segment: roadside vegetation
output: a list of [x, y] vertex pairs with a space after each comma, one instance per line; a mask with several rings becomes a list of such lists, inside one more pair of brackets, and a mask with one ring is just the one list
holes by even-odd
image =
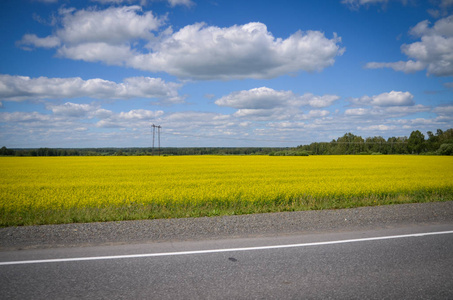
[[189, 156], [51, 157], [0, 157], [0, 226], [7, 226], [144, 219], [196, 217], [287, 211], [344, 208], [389, 204], [453, 200], [453, 157], [446, 156], [396, 155], [362, 156], [358, 155], [324, 156], [262, 156]]

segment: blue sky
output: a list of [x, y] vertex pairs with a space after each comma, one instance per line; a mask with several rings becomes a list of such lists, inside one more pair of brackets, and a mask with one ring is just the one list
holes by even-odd
[[324, 1], [208, 0], [2, 0], [0, 6], [0, 147], [149, 147], [152, 142], [151, 124], [162, 125], [161, 145], [165, 147], [294, 146], [319, 141], [329, 141], [349, 132], [366, 137], [409, 136], [413, 130], [428, 131], [445, 130], [453, 126], [453, 0], [330, 0]]

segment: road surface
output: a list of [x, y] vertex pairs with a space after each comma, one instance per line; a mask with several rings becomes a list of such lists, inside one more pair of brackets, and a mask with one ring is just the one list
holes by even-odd
[[[453, 219], [448, 217], [451, 211], [436, 219], [432, 217], [420, 222], [421, 217], [408, 218], [404, 221], [373, 223], [362, 227], [346, 225], [309, 231], [289, 232], [279, 228], [281, 233], [225, 236], [218, 238], [177, 239], [136, 243], [105, 243], [43, 247], [33, 247], [29, 245], [22, 250], [3, 247], [0, 253], [0, 298], [5, 299], [324, 299], [332, 298], [337, 299], [453, 299]], [[348, 211], [344, 211], [344, 216], [349, 216]]]

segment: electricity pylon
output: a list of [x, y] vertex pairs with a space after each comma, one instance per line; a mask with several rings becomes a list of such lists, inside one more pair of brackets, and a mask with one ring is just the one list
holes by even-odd
[[159, 125], [152, 124], [153, 132], [152, 152], [153, 157], [154, 156], [155, 142], [155, 133], [157, 127], [158, 143], [158, 154], [160, 157], [160, 136], [161, 128], [163, 128]]

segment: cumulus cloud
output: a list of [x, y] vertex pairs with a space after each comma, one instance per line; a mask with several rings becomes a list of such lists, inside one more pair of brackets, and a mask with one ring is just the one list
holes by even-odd
[[276, 38], [268, 31], [266, 25], [259, 23], [251, 23], [223, 28], [207, 26], [202, 22], [185, 27], [165, 38], [159, 43], [153, 45], [151, 53], [137, 55], [128, 63], [136, 68], [151, 71], [164, 71], [182, 78], [212, 79], [271, 78], [285, 74], [303, 71], [319, 71], [334, 64], [336, 56], [341, 55], [345, 49], [339, 46], [341, 39], [335, 35], [332, 39], [326, 38], [323, 33], [317, 31], [297, 32], [286, 39]]
[[83, 120], [83, 121], [96, 119], [100, 120], [96, 124], [97, 127], [131, 127], [143, 125], [143, 121], [148, 122], [160, 117], [165, 113], [161, 109], [156, 111], [141, 109], [132, 110], [118, 113], [108, 110], [102, 108], [98, 105], [94, 104], [82, 104], [67, 102], [63, 104], [47, 104], [46, 109], [52, 112], [49, 114], [45, 114], [37, 112], [24, 112], [0, 113], [0, 122], [8, 122], [12, 123], [19, 122], [43, 122], [41, 125], [58, 127], [59, 122], [71, 122], [76, 128], [75, 124], [82, 125], [76, 120]]
[[310, 110], [308, 114], [304, 116], [309, 119], [316, 118], [322, 118], [327, 116], [331, 113], [327, 110]]
[[291, 115], [295, 113], [283, 108], [277, 108], [275, 109], [240, 109], [236, 111], [233, 115], [235, 117], [240, 118], [257, 121], [262, 121], [283, 120], [292, 119]]
[[298, 97], [297, 95], [290, 91], [277, 91], [273, 89], [265, 87], [261, 87], [248, 90], [234, 92], [215, 101], [216, 104], [220, 106], [225, 106], [240, 109], [268, 109], [286, 105], [291, 102], [296, 102]]
[[370, 113], [370, 109], [362, 108], [355, 108], [353, 109], [347, 109], [344, 114], [347, 116], [365, 116], [369, 114]]
[[111, 64], [121, 64], [131, 56], [134, 52], [131, 48], [131, 42], [142, 40], [151, 40], [155, 38], [152, 32], [158, 30], [165, 22], [166, 18], [155, 17], [151, 11], [143, 12], [140, 6], [126, 6], [122, 7], [111, 7], [104, 10], [99, 10], [94, 8], [78, 10], [70, 9], [60, 9], [61, 28], [57, 29], [53, 35], [41, 38], [33, 34], [26, 34], [17, 44], [23, 47], [31, 47], [58, 48], [57, 53], [59, 56], [74, 59], [89, 61], [101, 61]]
[[311, 94], [306, 94], [301, 97], [306, 100], [310, 106], [318, 108], [322, 108], [331, 106], [336, 101], [341, 98], [339, 96], [335, 95], [328, 95], [318, 96]]
[[431, 108], [420, 104], [417, 105], [407, 106], [372, 107], [373, 108], [359, 108], [347, 109], [343, 114], [348, 117], [353, 117], [359, 119], [363, 119], [369, 121], [380, 119], [385, 119], [403, 117], [414, 114], [423, 112], [427, 112], [431, 110]]
[[12, 101], [20, 101], [32, 99], [49, 99], [72, 98], [86, 97], [104, 99], [119, 99], [142, 98], [149, 98], [158, 99], [162, 102], [169, 103], [179, 103], [184, 101], [184, 98], [178, 94], [178, 90], [181, 86], [180, 84], [167, 82], [159, 78], [141, 77], [132, 77], [124, 79], [123, 83], [118, 83], [98, 78], [86, 80], [81, 79], [80, 77], [66, 78], [50, 78], [44, 77], [32, 78], [25, 76], [0, 75], [0, 99]]
[[410, 34], [420, 38], [420, 41], [409, 44], [403, 44], [400, 50], [410, 58], [408, 61], [390, 62], [371, 62], [366, 64], [365, 68], [373, 69], [380, 68], [391, 68], [395, 70], [410, 73], [426, 69], [428, 75], [441, 76], [453, 76], [453, 51], [450, 50], [453, 49], [453, 15], [439, 20], [431, 27], [429, 21], [422, 21], [410, 30]]
[[[115, 113], [111, 113], [100, 120], [96, 124], [97, 127], [104, 128], [123, 128], [140, 126], [143, 127], [149, 127], [149, 123], [154, 120], [162, 116], [165, 113], [161, 110], [153, 111], [141, 109], [137, 109], [126, 112]], [[96, 115], [99, 117], [99, 114]]]
[[[335, 34], [329, 39], [321, 31], [298, 31], [285, 39], [274, 37], [265, 24], [257, 22], [222, 28], [199, 23], [186, 26], [174, 33], [170, 27], [162, 29], [167, 17], [155, 17], [151, 11], [142, 11], [141, 6], [126, 6], [122, 7], [112, 7], [102, 10], [95, 8], [79, 10], [71, 9], [60, 9], [61, 27], [48, 37], [39, 37], [33, 34], [24, 35], [17, 45], [27, 49], [31, 47], [56, 48], [58, 57], [132, 67], [141, 70], [156, 72], [165, 72], [181, 78], [206, 79], [220, 79], [224, 80], [250, 78], [271, 78], [290, 73], [320, 71], [334, 64], [336, 57], [342, 55], [346, 48], [340, 48], [341, 38]], [[179, 0], [172, 0], [173, 5], [190, 2]], [[144, 42], [145, 47], [140, 47], [140, 42]]]
[[97, 62], [101, 61], [107, 64], [111, 65], [115, 65], [124, 66], [124, 60], [133, 57], [133, 52], [128, 45], [112, 45], [105, 43], [85, 43], [80, 45], [68, 46], [64, 45], [60, 48], [57, 51], [58, 56], [72, 59], [77, 60], [81, 60], [89, 62]]
[[[95, 145], [106, 146], [129, 146], [138, 141], [143, 147], [150, 144], [146, 137], [150, 135], [149, 124], [156, 121], [163, 115], [163, 111], [151, 111], [142, 109], [118, 112], [107, 110], [95, 104], [80, 104], [68, 102], [58, 105], [47, 103], [46, 108], [49, 112], [44, 113], [36, 112], [0, 112], [0, 124], [5, 131], [0, 132], [0, 136], [5, 143], [14, 144], [20, 147], [59, 147], [63, 146], [78, 147], [89, 147]], [[112, 128], [119, 128], [122, 130], [112, 130]]]
[[263, 110], [276, 108], [289, 107], [297, 107], [310, 105], [310, 106], [318, 108], [325, 107], [332, 105], [334, 101], [338, 100], [341, 97], [334, 95], [327, 95], [319, 96], [308, 93], [300, 96], [290, 91], [279, 91], [265, 87], [261, 87], [248, 90], [238, 91], [222, 97], [215, 101], [216, 104], [220, 106], [225, 106], [240, 109], [263, 109]]
[[[240, 109], [232, 114], [227, 114], [208, 112], [184, 111], [171, 113], [160, 110], [147, 110], [141, 109], [121, 111], [113, 111], [102, 108], [98, 103], [84, 104], [68, 102], [62, 104], [46, 103], [47, 113], [30, 112], [0, 112], [0, 123], [3, 129], [0, 134], [5, 143], [26, 147], [40, 145], [54, 147], [71, 144], [75, 147], [99, 145], [106, 146], [149, 146], [151, 130], [150, 123], [163, 125], [162, 143], [166, 146], [190, 145], [197, 146], [203, 145], [212, 146], [214, 138], [215, 144], [228, 145], [280, 145], [280, 141], [291, 147], [304, 142], [325, 141], [340, 136], [349, 131], [363, 136], [369, 136], [391, 130], [393, 135], [399, 136], [406, 135], [412, 130], [418, 129], [424, 131], [451, 127], [453, 109], [452, 105], [432, 108], [421, 105], [359, 108], [348, 109], [343, 113], [320, 109], [312, 109], [305, 113], [300, 112], [294, 113], [286, 108], [262, 109]], [[422, 112], [434, 112], [438, 117], [428, 118], [410, 118], [410, 116]], [[289, 114], [283, 118], [279, 118], [279, 114]], [[34, 137], [39, 136], [39, 141]]]
[[67, 43], [72, 44], [88, 43], [93, 42], [97, 43], [102, 42], [113, 44], [121, 43], [136, 39], [150, 39], [154, 37], [151, 31], [157, 30], [165, 22], [165, 18], [156, 18], [151, 11], [143, 12], [140, 6], [125, 6], [123, 7], [111, 7], [104, 10], [81, 10], [73, 12], [65, 12], [62, 22], [63, 28], [57, 31], [57, 36]]
[[414, 105], [413, 96], [410, 92], [390, 91], [392, 92], [387, 93], [383, 93], [379, 95], [375, 96], [372, 97], [371, 104], [377, 106], [405, 106]]
[[301, 119], [320, 118], [327, 116], [329, 112], [325, 110], [313, 109], [307, 114], [302, 114], [301, 107], [306, 107], [321, 108], [330, 106], [341, 97], [334, 95], [327, 95], [319, 96], [308, 93], [301, 96], [289, 91], [280, 90], [280, 91], [265, 87], [261, 87], [248, 90], [237, 91], [229, 94], [216, 100], [215, 103], [220, 106], [232, 107], [238, 109], [233, 115], [234, 117], [259, 121], [283, 120], [285, 119], [289, 120], [297, 118]]
[[349, 100], [354, 104], [359, 105], [385, 106], [409, 106], [414, 105], [413, 96], [410, 92], [392, 91], [388, 93], [384, 93], [370, 97], [365, 95], [359, 98], [353, 98]]
[[63, 116], [67, 117], [78, 118], [88, 117], [88, 115], [95, 115], [97, 110], [99, 109], [98, 107], [90, 104], [79, 104], [68, 102], [64, 103], [66, 104], [61, 105], [57, 105], [51, 104], [47, 105], [47, 109], [51, 110], [55, 115]]

